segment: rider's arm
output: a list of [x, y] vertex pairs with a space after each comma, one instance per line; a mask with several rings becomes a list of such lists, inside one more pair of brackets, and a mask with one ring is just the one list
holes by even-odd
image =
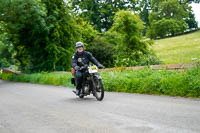
[[95, 65], [98, 66], [99, 64], [99, 63], [95, 58], [90, 52], [87, 52], [89, 60]]
[[77, 59], [75, 55], [73, 55], [72, 58], [72, 68], [76, 68], [74, 67], [77, 66]]

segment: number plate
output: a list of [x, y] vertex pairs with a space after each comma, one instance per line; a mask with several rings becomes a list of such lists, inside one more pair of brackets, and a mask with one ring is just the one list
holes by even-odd
[[89, 73], [97, 73], [98, 72], [98, 68], [95, 66], [90, 66], [89, 69]]

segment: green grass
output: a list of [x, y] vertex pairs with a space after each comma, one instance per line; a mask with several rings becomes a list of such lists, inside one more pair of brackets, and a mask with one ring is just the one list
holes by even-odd
[[200, 69], [198, 66], [197, 68], [193, 68], [189, 70], [186, 72], [170, 71], [164, 70], [157, 70], [145, 69], [134, 71], [111, 72], [106, 73], [102, 73], [104, 85], [106, 90], [109, 91], [125, 92], [132, 93], [150, 94], [165, 95], [173, 96], [192, 97], [200, 97]]
[[[106, 91], [122, 92], [135, 93], [149, 94], [166, 95], [172, 96], [193, 97], [200, 97], [200, 67], [195, 67], [183, 72], [174, 71], [160, 70], [152, 70], [147, 68], [139, 70], [133, 71], [127, 71], [105, 72], [99, 73], [102, 75], [104, 86]], [[20, 75], [4, 74], [0, 74], [0, 79], [15, 81], [22, 82], [37, 83], [41, 84], [58, 85], [70, 87], [74, 87], [70, 82], [72, 77], [70, 73], [40, 73], [36, 74], [24, 74]]]
[[[158, 57], [162, 60], [164, 64], [178, 64], [196, 62], [197, 60], [200, 61], [200, 31], [198, 31], [196, 32], [180, 36], [169, 38], [158, 40], [156, 40], [154, 46], [153, 44], [153, 49]], [[196, 60], [192, 60], [192, 58], [197, 58]]]
[[68, 73], [67, 74], [59, 73], [48, 73], [44, 72], [42, 73], [26, 74], [17, 75], [9, 74], [0, 74], [0, 79], [12, 81], [21, 82], [31, 83], [44, 84], [49, 85], [64, 86], [73, 87], [73, 84], [72, 86], [71, 81], [72, 75]]

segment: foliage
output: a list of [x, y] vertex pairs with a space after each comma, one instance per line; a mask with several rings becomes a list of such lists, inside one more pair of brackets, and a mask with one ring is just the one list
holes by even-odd
[[[0, 63], [1, 67], [10, 65], [16, 63], [20, 66], [21, 70], [25, 72], [56, 71], [54, 70], [69, 70], [71, 66], [71, 56], [74, 50], [74, 45], [76, 41], [83, 41], [87, 49], [93, 53], [95, 57], [107, 67], [120, 66], [129, 66], [142, 65], [157, 64], [161, 63], [154, 53], [150, 50], [149, 45], [153, 43], [141, 35], [146, 33], [146, 28], [148, 27], [147, 33], [150, 38], [161, 38], [170, 35], [175, 35], [184, 32], [187, 28], [192, 29], [198, 27], [189, 3], [194, 2], [198, 3], [200, 0], [113, 0], [107, 0], [109, 1], [101, 0], [97, 1], [91, 0], [71, 0], [67, 1], [67, 4], [62, 0], [0, 0], [0, 29], [3, 33], [0, 33]], [[106, 31], [101, 34], [97, 31]], [[74, 12], [69, 9], [72, 8]]]
[[186, 0], [187, 3], [192, 3], [192, 2], [196, 3], [200, 3], [200, 0]]
[[11, 74], [0, 74], [0, 79], [8, 80], [12, 81], [21, 82], [34, 83], [41, 84], [56, 85], [60, 85], [64, 86], [73, 87], [71, 83], [71, 81], [72, 75], [70, 74], [53, 73], [42, 72], [41, 73], [27, 74], [16, 75], [9, 73]]
[[148, 30], [148, 36], [152, 38], [163, 37], [169, 35], [175, 35], [175, 34], [184, 32], [184, 31], [187, 27], [187, 25], [185, 21], [184, 22], [184, 18], [187, 18], [187, 13], [184, 9], [182, 5], [177, 1], [179, 0], [165, 0], [167, 1], [162, 0], [160, 1], [154, 0], [151, 8], [152, 8], [152, 12], [149, 16], [150, 26]]
[[88, 45], [87, 50], [91, 52], [96, 59], [106, 67], [112, 67], [114, 66], [114, 62], [115, 58], [114, 56], [116, 52], [115, 51], [114, 45], [110, 43], [107, 42], [104, 37], [98, 36], [93, 40], [94, 41], [89, 44], [91, 45]]
[[140, 18], [137, 14], [131, 11], [122, 11], [124, 10], [117, 12], [114, 19], [114, 23], [109, 32], [113, 32], [117, 34], [121, 40], [122, 43], [118, 44], [117, 44], [116, 48], [118, 52], [117, 55], [116, 65], [119, 66], [123, 65], [126, 66], [131, 66], [136, 65], [136, 64], [140, 59], [140, 57], [147, 54], [148, 52], [148, 47], [151, 43], [152, 42], [143, 39], [142, 34], [143, 28], [143, 23]]
[[198, 23], [195, 19], [195, 18], [191, 5], [190, 7], [191, 2], [195, 3], [199, 3], [200, 1], [198, 0], [183, 0], [185, 1], [178, 0], [179, 2], [187, 13], [188, 15], [187, 16], [184, 20], [187, 24], [188, 25], [187, 28], [189, 30], [193, 30], [198, 28]]
[[195, 21], [195, 16], [193, 12], [191, 10], [189, 13], [189, 17], [184, 21], [188, 24], [188, 28], [191, 29], [197, 29], [198, 28], [198, 24], [196, 20]]
[[94, 30], [93, 26], [92, 26], [86, 21], [82, 18], [81, 17], [77, 17], [75, 18], [76, 22], [76, 23], [79, 29], [79, 33], [81, 37], [82, 40], [79, 41], [82, 41], [85, 45], [86, 43], [86, 46], [92, 42], [97, 35], [98, 33], [98, 31]]
[[74, 20], [67, 8], [63, 0], [56, 0], [58, 1], [50, 0], [44, 0], [40, 1], [30, 0], [11, 0], [13, 1], [5, 0], [1, 0], [0, 3], [2, 3], [0, 9], [0, 20], [6, 23], [6, 27], [8, 30], [11, 36], [10, 38], [13, 44], [16, 54], [15, 58], [19, 61], [22, 70], [32, 72], [42, 71], [65, 70], [66, 68], [66, 63], [69, 70], [70, 66], [69, 62], [71, 58], [74, 42], [78, 40], [78, 36]]
[[47, 11], [47, 14], [46, 21], [49, 32], [48, 37], [48, 45], [44, 49], [48, 52], [47, 61], [45, 64], [47, 68], [47, 71], [50, 66], [50, 71], [57, 70], [65, 70], [66, 64], [68, 69], [72, 66], [68, 63], [71, 61], [72, 51], [74, 47], [75, 42], [80, 38], [77, 33], [77, 28], [74, 20], [72, 15], [70, 15], [70, 10], [69, 12], [68, 8], [63, 0], [42, 0], [42, 3], [44, 3]]
[[158, 20], [156, 21], [155, 19], [153, 23], [151, 23], [151, 26], [148, 32], [147, 31], [147, 36], [151, 37], [149, 38], [154, 38], [154, 39], [158, 37], [162, 38], [168, 35], [170, 35], [174, 36], [174, 35], [179, 33], [183, 33], [187, 26], [185, 22], [185, 21], [171, 19], [167, 19], [163, 18], [164, 19]]
[[149, 24], [149, 15], [151, 11], [151, 0], [140, 0], [138, 1], [139, 9], [139, 14], [142, 20], [147, 27]]
[[5, 28], [5, 23], [1, 22], [0, 23], [0, 68], [8, 67], [12, 64], [14, 64], [14, 58], [13, 60], [14, 51], [13, 47], [11, 43], [8, 39], [9, 34], [7, 32]]
[[[155, 53], [151, 50], [150, 50], [145, 53], [146, 54], [132, 52], [130, 56], [122, 55], [120, 57], [118, 56], [116, 57], [115, 62], [115, 66], [144, 66], [155, 65], [162, 64], [162, 62]], [[137, 59], [135, 58], [133, 57], [137, 57]]]
[[124, 71], [120, 72], [114, 72], [104, 73], [102, 74], [104, 83], [106, 90], [110, 91], [127, 92], [132, 93], [153, 94], [165, 95], [176, 96], [197, 97], [200, 97], [200, 81], [198, 77], [200, 76], [200, 67], [194, 68], [186, 72], [173, 72], [162, 70], [164, 71], [151, 70], [149, 69], [139, 70], [132, 72], [131, 71], [125, 72]]
[[[133, 71], [126, 71], [104, 72], [100, 73], [102, 77], [105, 89], [105, 90], [110, 91], [120, 92], [137, 93], [147, 94], [168, 95], [172, 96], [193, 97], [200, 97], [200, 68], [199, 66], [190, 69], [184, 72], [171, 71], [163, 70], [155, 70], [147, 69], [149, 68]], [[44, 84], [61, 85], [71, 87], [73, 86], [70, 83], [71, 77], [72, 77], [70, 73], [38, 73], [36, 74], [24, 74], [20, 75], [4, 74], [0, 74], [0, 79], [15, 81], [22, 82], [26, 82]]]
[[88, 21], [93, 25], [96, 30], [101, 31], [106, 31], [111, 27], [113, 23], [113, 19], [116, 12], [123, 9], [131, 9], [138, 10], [136, 6], [138, 0], [106, 0], [108, 1], [100, 0], [70, 0], [69, 2], [76, 13], [82, 17], [87, 18]]

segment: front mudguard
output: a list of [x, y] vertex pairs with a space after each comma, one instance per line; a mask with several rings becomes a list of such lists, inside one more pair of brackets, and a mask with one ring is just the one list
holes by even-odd
[[93, 75], [98, 79], [102, 79], [102, 77], [98, 74]]

